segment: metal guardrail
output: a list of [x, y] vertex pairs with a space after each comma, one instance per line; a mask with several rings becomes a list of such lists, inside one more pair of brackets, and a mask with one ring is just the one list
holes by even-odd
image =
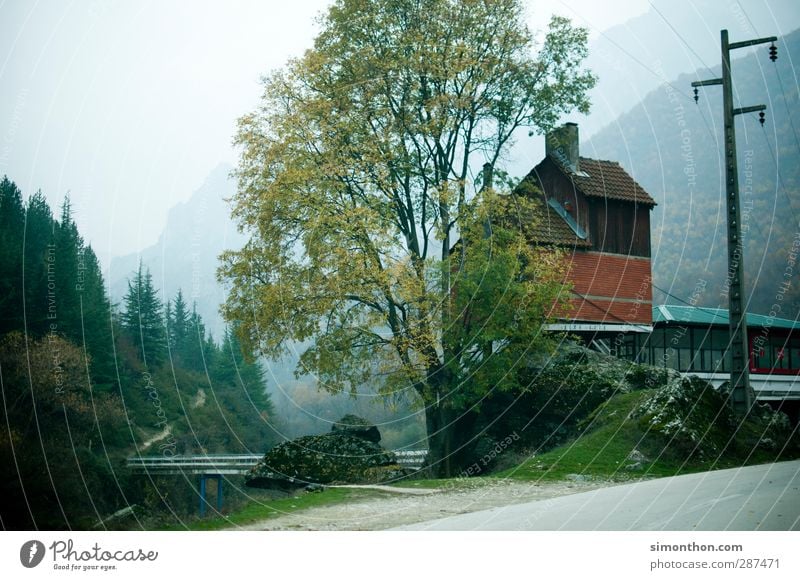
[[397, 450], [393, 452], [397, 458], [398, 463], [399, 465], [413, 469], [420, 469], [424, 463], [428, 453], [428, 450]]
[[[137, 472], [168, 475], [187, 474], [230, 475], [243, 475], [250, 471], [264, 455], [252, 454], [220, 454], [218, 455], [185, 455], [163, 456], [148, 456], [128, 457], [127, 462], [127, 467]], [[428, 452], [424, 450], [398, 450], [393, 452], [397, 458], [399, 465], [413, 469], [418, 469], [423, 465]]]
[[[201, 517], [205, 516], [207, 507], [211, 505], [206, 497], [206, 484], [208, 479], [216, 480], [216, 511], [222, 513], [224, 475], [245, 475], [262, 459], [263, 455], [247, 454], [221, 454], [214, 455], [137, 456], [127, 458], [127, 467], [136, 473], [150, 475], [199, 475], [199, 513]], [[428, 450], [399, 450], [394, 451], [398, 464], [409, 469], [419, 469], [424, 463]]]
[[246, 474], [264, 455], [246, 454], [239, 455], [229, 454], [227, 455], [197, 455], [149, 456], [131, 457], [127, 459], [127, 467], [139, 472], [169, 475], [174, 474], [202, 474], [239, 475]]

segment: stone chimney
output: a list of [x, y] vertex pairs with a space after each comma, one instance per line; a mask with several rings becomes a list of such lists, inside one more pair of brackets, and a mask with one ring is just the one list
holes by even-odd
[[483, 181], [481, 191], [493, 188], [493, 166], [489, 163], [485, 163], [483, 166]]
[[577, 124], [570, 122], [554, 129], [546, 135], [546, 155], [553, 157], [573, 173], [577, 173], [580, 171], [579, 160], [579, 133]]

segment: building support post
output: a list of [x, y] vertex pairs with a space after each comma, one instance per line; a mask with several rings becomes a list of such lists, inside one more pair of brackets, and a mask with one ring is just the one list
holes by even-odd
[[209, 479], [213, 479], [217, 482], [216, 491], [216, 509], [218, 513], [221, 513], [223, 502], [223, 476], [220, 474], [201, 474], [199, 477], [199, 515], [201, 518], [205, 517], [209, 503], [207, 499], [207, 482]]
[[206, 476], [202, 473], [199, 478], [199, 515], [202, 519], [206, 514]]

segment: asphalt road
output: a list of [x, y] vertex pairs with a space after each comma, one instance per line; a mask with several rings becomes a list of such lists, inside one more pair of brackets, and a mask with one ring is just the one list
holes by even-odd
[[398, 528], [404, 530], [656, 530], [740, 530], [800, 530], [800, 460], [773, 464], [723, 470], [652, 480], [606, 488], [552, 499], [512, 505], [439, 519]]

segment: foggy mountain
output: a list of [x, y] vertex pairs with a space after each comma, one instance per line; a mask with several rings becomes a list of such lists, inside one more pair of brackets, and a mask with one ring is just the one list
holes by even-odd
[[[687, 301], [694, 295], [701, 305], [727, 307], [727, 297], [722, 288], [727, 273], [726, 222], [724, 211], [724, 176], [722, 130], [722, 97], [720, 87], [701, 88], [699, 104], [693, 103], [691, 81], [720, 76], [719, 65], [711, 71], [703, 70], [681, 75], [649, 94], [644, 100], [581, 147], [585, 156], [618, 160], [659, 203], [652, 215], [652, 241], [654, 284], [674, 296], [670, 298], [654, 287], [654, 303]], [[732, 62], [735, 107], [767, 104], [765, 127], [759, 125], [757, 113], [738, 116], [736, 123], [746, 281], [751, 296], [748, 311], [767, 314], [777, 300], [783, 304], [779, 317], [797, 318], [800, 296], [795, 284], [782, 291], [798, 231], [800, 210], [800, 133], [798, 86], [791, 64], [800, 58], [800, 30], [778, 40], [778, 62], [769, 61], [767, 45]]]
[[237, 249], [243, 245], [244, 237], [239, 233], [230, 217], [230, 208], [224, 200], [233, 196], [235, 192], [235, 181], [228, 176], [233, 167], [222, 163], [210, 173], [201, 187], [193, 193], [190, 199], [173, 207], [169, 212], [166, 226], [155, 245], [145, 248], [141, 252], [112, 259], [108, 279], [112, 301], [119, 303], [127, 291], [127, 281], [136, 270], [140, 259], [144, 267], [150, 268], [155, 286], [161, 291], [161, 300], [173, 299], [180, 287], [188, 304], [196, 302], [198, 311], [203, 318], [209, 331], [218, 342], [222, 338], [224, 323], [219, 313], [219, 306], [224, 300], [224, 290], [215, 278], [219, 254], [227, 249]]
[[[236, 229], [230, 215], [230, 207], [224, 200], [235, 194], [235, 181], [229, 177], [231, 167], [222, 163], [209, 174], [201, 188], [194, 192], [189, 200], [172, 208], [169, 213], [166, 226], [157, 243], [137, 253], [111, 260], [109, 286], [113, 301], [119, 303], [127, 291], [127, 281], [138, 267], [139, 260], [151, 271], [155, 287], [161, 291], [162, 300], [173, 299], [178, 289], [182, 289], [187, 303], [195, 302], [208, 330], [219, 343], [226, 327], [218, 309], [225, 297], [224, 288], [216, 280], [218, 257], [225, 249], [239, 249], [246, 239]], [[407, 398], [401, 397], [389, 404], [366, 388], [354, 398], [347, 394], [333, 394], [318, 390], [315, 377], [294, 378], [294, 370], [303, 345], [296, 345], [291, 354], [278, 361], [262, 361], [267, 389], [279, 418], [278, 433], [286, 439], [329, 431], [333, 422], [351, 412], [369, 419], [381, 428], [386, 446], [394, 447], [423, 445], [424, 436], [423, 416], [413, 411]]]
[[[745, 0], [726, 2], [702, 0], [686, 3], [667, 0], [653, 0], [647, 12], [601, 33], [590, 44], [586, 64], [599, 78], [597, 85], [590, 95], [592, 106], [590, 114], [579, 119], [582, 134], [588, 137], [615, 120], [621, 114], [630, 110], [650, 92], [664, 82], [686, 72], [697, 70], [696, 77], [705, 78], [711, 73], [704, 67], [718, 65], [720, 61], [720, 29], [727, 28], [733, 41], [766, 36], [786, 34], [800, 26], [800, 11], [795, 0]], [[589, 26], [580, 16], [568, 13], [578, 25]]]

